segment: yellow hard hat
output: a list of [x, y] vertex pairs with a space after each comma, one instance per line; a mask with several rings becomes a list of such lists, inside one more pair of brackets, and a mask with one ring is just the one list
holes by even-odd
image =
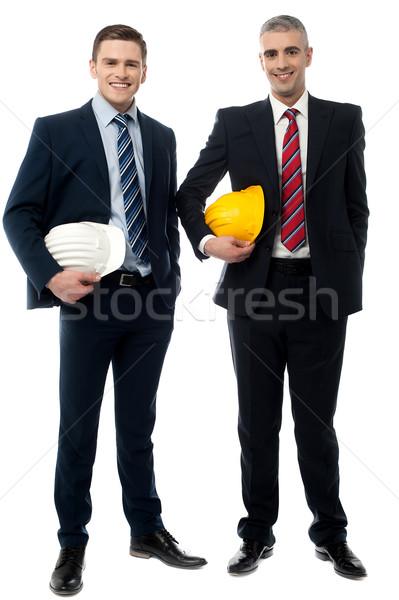
[[247, 188], [238, 192], [234, 192], [223, 195], [208, 207], [205, 212], [205, 222], [209, 226], [216, 236], [228, 235], [233, 236], [241, 240], [253, 242], [259, 234], [262, 227], [265, 207], [263, 190], [261, 186], [258, 185]]

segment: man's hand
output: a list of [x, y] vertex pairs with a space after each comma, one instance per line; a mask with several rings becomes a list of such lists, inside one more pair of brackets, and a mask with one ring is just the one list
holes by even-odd
[[255, 247], [255, 244], [245, 241], [240, 240], [232, 236], [222, 236], [218, 237], [212, 238], [205, 243], [204, 250], [207, 255], [221, 259], [229, 263], [243, 262], [250, 256]]
[[53, 294], [64, 302], [71, 304], [73, 304], [89, 293], [93, 291], [93, 283], [98, 281], [102, 278], [96, 274], [88, 274], [70, 270], [66, 270], [59, 272], [48, 282], [47, 286]]

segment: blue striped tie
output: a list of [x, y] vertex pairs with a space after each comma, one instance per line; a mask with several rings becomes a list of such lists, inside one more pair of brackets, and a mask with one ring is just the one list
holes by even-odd
[[142, 197], [139, 185], [137, 170], [134, 155], [134, 151], [131, 137], [128, 131], [127, 124], [128, 115], [123, 115], [119, 113], [114, 119], [118, 126], [117, 149], [120, 171], [126, 221], [130, 245], [135, 255], [145, 263], [149, 261], [148, 238], [147, 228]]

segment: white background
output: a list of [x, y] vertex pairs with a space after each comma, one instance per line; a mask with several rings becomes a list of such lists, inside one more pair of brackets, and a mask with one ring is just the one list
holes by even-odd
[[[393, 128], [398, 132], [399, 100], [397, 69], [397, 2], [382, 0], [375, 5], [357, 1], [271, 3], [247, 0], [106, 2], [26, 0], [8, 5], [2, 21], [0, 117], [1, 121], [1, 203], [3, 208], [23, 157], [35, 117], [79, 107], [95, 94], [96, 84], [89, 76], [88, 63], [95, 34], [106, 25], [121, 22], [141, 30], [149, 46], [147, 81], [138, 93], [140, 109], [175, 129], [178, 145], [178, 175], [180, 184], [206, 141], [218, 107], [251, 102], [266, 97], [269, 85], [258, 63], [258, 31], [265, 20], [277, 14], [293, 14], [305, 22], [315, 57], [307, 73], [308, 90], [315, 96], [362, 105], [367, 140], [366, 161], [371, 219], [366, 263], [364, 311], [350, 317], [336, 425], [341, 445], [341, 498], [350, 521], [348, 541], [369, 570], [369, 579], [357, 583], [335, 576], [331, 565], [317, 561], [306, 531], [311, 521], [298, 471], [289, 398], [286, 393], [281, 443], [281, 511], [275, 530], [277, 542], [274, 556], [249, 577], [234, 578], [226, 574], [226, 563], [239, 547], [235, 524], [244, 513], [241, 501], [238, 439], [236, 434], [237, 400], [224, 311], [215, 307], [210, 299], [221, 268], [220, 261], [197, 262], [182, 231], [182, 260], [183, 291], [177, 305], [175, 333], [168, 354], [158, 395], [158, 418], [154, 436], [157, 488], [163, 502], [164, 522], [184, 547], [207, 557], [209, 564], [195, 573], [168, 568], [158, 561], [129, 557], [129, 529], [122, 511], [120, 486], [116, 471], [112, 383], [109, 379], [104, 400], [92, 489], [93, 509], [82, 598], [114, 597], [123, 600], [143, 595], [150, 600], [163, 596], [194, 599], [258, 595], [315, 599], [397, 598], [397, 549], [399, 497], [397, 423], [399, 416], [397, 382], [397, 261], [395, 217], [399, 218], [397, 193], [392, 185], [397, 170]], [[52, 597], [47, 583], [58, 555], [57, 522], [52, 496], [58, 425], [58, 310], [25, 311], [25, 276], [1, 231], [1, 292], [2, 338], [0, 426], [0, 506], [2, 595], [9, 600]], [[230, 190], [226, 179], [214, 196]]]

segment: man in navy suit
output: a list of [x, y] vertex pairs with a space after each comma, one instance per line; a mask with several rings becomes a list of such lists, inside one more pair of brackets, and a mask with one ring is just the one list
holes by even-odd
[[[28, 308], [61, 305], [60, 334], [60, 431], [55, 483], [55, 501], [60, 523], [58, 536], [62, 548], [49, 586], [57, 594], [73, 594], [81, 590], [85, 549], [88, 539], [86, 526], [91, 516], [90, 486], [94, 461], [101, 402], [109, 364], [113, 367], [118, 469], [122, 486], [124, 511], [131, 528], [131, 554], [140, 557], [154, 556], [171, 566], [190, 568], [205, 565], [205, 559], [186, 554], [164, 527], [161, 516], [161, 505], [155, 485], [151, 436], [154, 427], [156, 394], [162, 366], [173, 328], [174, 304], [180, 288], [178, 223], [175, 205], [176, 181], [176, 146], [173, 131], [138, 111], [135, 100], [136, 93], [147, 77], [146, 45], [141, 34], [127, 25], [107, 26], [97, 34], [90, 63], [90, 74], [98, 83], [98, 94], [80, 109], [38, 119], [35, 124], [28, 150], [17, 177], [5, 210], [4, 225], [9, 240], [28, 277]], [[43, 239], [54, 226], [81, 221], [91, 221], [121, 227], [126, 239], [126, 255], [121, 269], [103, 277], [62, 269], [47, 250]], [[149, 258], [134, 252], [127, 228], [118, 156], [118, 115], [124, 116], [132, 143], [145, 224]]]
[[[272, 556], [275, 539], [272, 529], [278, 514], [278, 451], [285, 368], [288, 372], [299, 464], [307, 500], [314, 518], [309, 530], [318, 558], [332, 561], [337, 574], [351, 578], [365, 577], [366, 571], [346, 543], [347, 519], [339, 498], [338, 444], [333, 425], [344, 347], [347, 316], [361, 309], [362, 277], [368, 217], [363, 159], [364, 133], [360, 107], [315, 99], [306, 91], [305, 72], [313, 59], [304, 25], [295, 17], [281, 16], [269, 20], [261, 28], [259, 61], [270, 83], [271, 95], [265, 100], [246, 106], [219, 110], [214, 128], [194, 167], [189, 172], [177, 195], [178, 212], [198, 259], [212, 256], [226, 261], [215, 295], [215, 302], [227, 309], [231, 345], [238, 386], [243, 500], [248, 514], [239, 521], [238, 534], [243, 540], [240, 549], [227, 565], [229, 573], [244, 574], [255, 571], [261, 558]], [[265, 197], [265, 214], [262, 230], [254, 244], [228, 236], [215, 237], [204, 221], [205, 202], [228, 171], [234, 192], [255, 185], [262, 186]], [[283, 182], [283, 174], [299, 151], [301, 157], [296, 170]], [[296, 208], [290, 215], [282, 216], [292, 201]], [[284, 235], [292, 218], [296, 224], [289, 235]], [[293, 182], [292, 190], [282, 203], [282, 196]], [[290, 155], [290, 148], [299, 141], [299, 147]], [[298, 235], [294, 244], [288, 244], [290, 236]]]

